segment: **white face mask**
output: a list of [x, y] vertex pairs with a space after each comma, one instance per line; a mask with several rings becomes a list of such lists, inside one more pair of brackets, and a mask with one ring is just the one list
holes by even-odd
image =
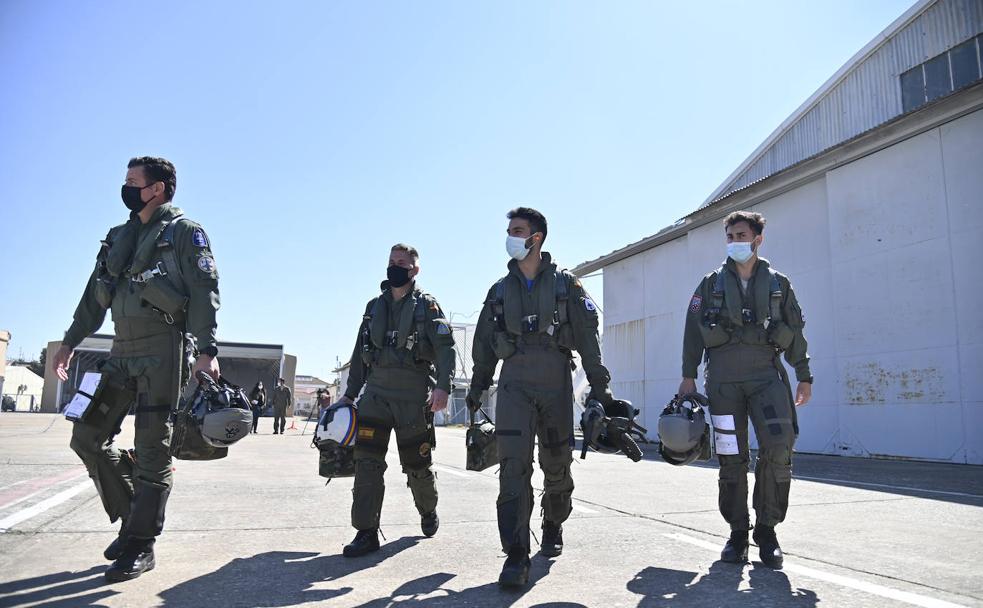
[[751, 259], [754, 254], [752, 247], [752, 242], [732, 242], [727, 244], [727, 255], [737, 263], [744, 263]]
[[529, 251], [525, 244], [528, 239], [521, 237], [517, 237], [509, 235], [506, 240], [506, 251], [510, 257], [519, 261], [523, 260], [528, 255]]

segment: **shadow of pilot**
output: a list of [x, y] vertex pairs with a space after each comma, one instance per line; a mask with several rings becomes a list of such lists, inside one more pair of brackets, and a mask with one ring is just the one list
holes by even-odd
[[217, 570], [179, 584], [160, 593], [164, 606], [249, 606], [282, 607], [324, 601], [342, 596], [353, 590], [350, 586], [336, 589], [311, 589], [312, 584], [338, 580], [356, 572], [372, 568], [388, 558], [417, 544], [420, 537], [407, 537], [384, 545], [379, 552], [356, 560], [346, 559], [337, 555], [324, 556], [317, 553], [275, 551], [258, 554], [248, 558], [236, 558]]
[[774, 606], [800, 608], [815, 608], [818, 604], [818, 598], [813, 590], [793, 588], [785, 573], [755, 563], [748, 570], [748, 586], [740, 589], [745, 569], [735, 565], [718, 561], [712, 564], [707, 574], [654, 567], [648, 567], [637, 574], [627, 585], [628, 590], [643, 597], [638, 608], [689, 607], [703, 608], [718, 607], [751, 607]]

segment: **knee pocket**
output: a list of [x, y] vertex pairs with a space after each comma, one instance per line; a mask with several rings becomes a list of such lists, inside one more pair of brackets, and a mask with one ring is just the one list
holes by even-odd
[[367, 474], [378, 473], [382, 474], [387, 468], [386, 462], [370, 458], [356, 458], [355, 463], [356, 473], [363, 473]]
[[567, 479], [570, 475], [569, 465], [553, 463], [541, 463], [541, 467], [544, 475], [545, 480], [549, 483], [558, 483]]
[[397, 445], [400, 461], [405, 470], [416, 471], [427, 469], [432, 463], [432, 447], [430, 443], [430, 436], [426, 429], [413, 429], [408, 432], [397, 430]]
[[730, 480], [737, 479], [747, 475], [749, 464], [749, 459], [741, 455], [718, 455], [719, 467], [719, 478], [722, 480]]
[[500, 462], [500, 468], [499, 475], [500, 479], [523, 479], [527, 474], [529, 470], [527, 466], [521, 459], [515, 458], [503, 458]]
[[75, 423], [70, 443], [70, 448], [80, 456], [100, 456], [104, 451], [104, 442], [99, 440], [98, 434], [95, 430], [81, 427], [81, 423]]
[[760, 448], [758, 456], [759, 459], [772, 465], [783, 467], [790, 467], [791, 463], [791, 450], [782, 444], [781, 446], [771, 446]]

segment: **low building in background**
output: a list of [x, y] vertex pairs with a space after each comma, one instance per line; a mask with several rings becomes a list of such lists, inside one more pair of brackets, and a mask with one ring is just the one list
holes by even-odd
[[18, 365], [7, 365], [6, 370], [5, 381], [2, 390], [3, 411], [14, 411], [25, 412], [38, 411], [40, 407], [44, 383], [44, 379], [26, 366]]
[[319, 390], [324, 392], [328, 403], [334, 403], [338, 396], [337, 382], [326, 381], [316, 376], [304, 375], [297, 375], [295, 379], [294, 404], [294, 415], [301, 416], [308, 416], [312, 414], [316, 415], [318, 394]]
[[[270, 394], [278, 378], [283, 377], [287, 386], [295, 393], [296, 356], [285, 353], [282, 345], [229, 342], [219, 342], [218, 355], [222, 376], [249, 392], [260, 379]], [[69, 372], [68, 382], [61, 382], [48, 365], [45, 369], [44, 389], [41, 401], [41, 412], [60, 412], [74, 395], [85, 372], [98, 371], [98, 365], [109, 357], [113, 336], [97, 334], [85, 339], [77, 348]], [[56, 353], [62, 345], [60, 341], [48, 342], [47, 353]], [[193, 380], [186, 391], [192, 391], [194, 386]], [[287, 412], [288, 417], [293, 415], [293, 406]]]

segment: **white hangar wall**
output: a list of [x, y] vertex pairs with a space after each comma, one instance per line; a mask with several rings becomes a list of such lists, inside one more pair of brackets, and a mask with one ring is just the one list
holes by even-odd
[[[979, 266], [983, 251], [983, 111], [977, 111], [817, 176], [809, 182], [749, 207], [769, 218], [762, 253], [777, 269], [789, 275], [807, 318], [806, 332], [816, 381], [812, 403], [799, 409], [800, 435], [796, 450], [815, 453], [908, 458], [983, 464], [983, 276]], [[679, 386], [684, 317], [690, 297], [702, 276], [719, 265], [725, 255], [722, 225], [712, 221], [668, 242], [604, 267], [604, 355], [613, 377], [613, 391], [642, 409], [641, 423], [654, 433], [658, 414]]]

